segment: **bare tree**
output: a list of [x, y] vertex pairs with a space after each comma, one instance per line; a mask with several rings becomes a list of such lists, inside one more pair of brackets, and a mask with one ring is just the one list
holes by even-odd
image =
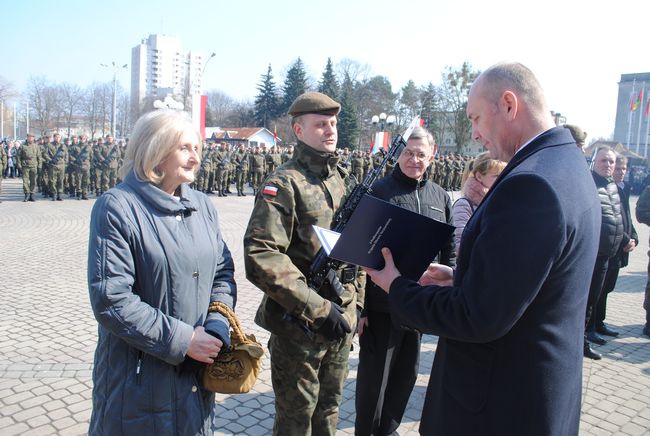
[[76, 84], [63, 83], [58, 87], [61, 99], [59, 105], [62, 111], [64, 119], [66, 123], [67, 131], [68, 138], [71, 134], [72, 125], [74, 116], [78, 113], [81, 108], [81, 104], [83, 100], [83, 92]]
[[12, 83], [4, 78], [5, 77], [0, 76], [0, 100], [6, 100], [13, 97], [17, 96], [17, 93]]
[[237, 107], [237, 102], [231, 97], [222, 91], [216, 90], [212, 90], [207, 93], [206, 125], [215, 126], [225, 126], [226, 120], [230, 117]]
[[107, 127], [107, 123], [110, 123], [110, 108], [112, 104], [112, 85], [107, 83], [94, 83], [86, 89], [82, 107], [83, 114], [86, 118], [91, 135], [91, 139], [94, 139], [96, 134], [100, 132], [103, 137]]
[[471, 85], [478, 75], [478, 72], [472, 70], [471, 66], [468, 62], [464, 62], [462, 66], [456, 70], [448, 65], [442, 75], [442, 83], [440, 89], [442, 106], [442, 110], [448, 113], [446, 119], [450, 128], [454, 135], [457, 152], [462, 152], [464, 146], [468, 144], [471, 139], [471, 126], [466, 116], [466, 111], [468, 95]]
[[33, 77], [29, 79], [28, 88], [28, 93], [29, 103], [32, 115], [32, 122], [35, 124], [42, 134], [54, 125], [56, 119], [60, 117], [58, 106], [58, 97], [56, 87], [52, 85], [43, 77]]

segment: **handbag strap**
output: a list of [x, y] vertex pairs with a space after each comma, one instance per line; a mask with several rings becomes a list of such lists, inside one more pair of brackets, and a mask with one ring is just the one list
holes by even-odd
[[233, 331], [233, 335], [236, 340], [240, 343], [247, 343], [249, 342], [241, 327], [240, 323], [233, 310], [223, 302], [215, 301], [210, 303], [208, 310], [208, 312], [216, 312], [221, 314], [227, 318]]

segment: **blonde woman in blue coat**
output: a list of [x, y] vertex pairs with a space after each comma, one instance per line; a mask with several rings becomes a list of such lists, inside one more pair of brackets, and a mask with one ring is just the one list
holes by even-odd
[[93, 408], [89, 431], [90, 435], [186, 435], [213, 434], [214, 394], [202, 389], [198, 379], [200, 364], [211, 363], [221, 350], [229, 345], [229, 324], [221, 315], [207, 313], [209, 302], [220, 301], [233, 308], [237, 299], [233, 260], [219, 228], [217, 212], [206, 196], [189, 187], [200, 164], [201, 140], [186, 114], [168, 109], [147, 113], [136, 122], [126, 153], [122, 183], [102, 195], [94, 206], [91, 217], [88, 259], [88, 281], [91, 305], [98, 324], [98, 338], [93, 371]]

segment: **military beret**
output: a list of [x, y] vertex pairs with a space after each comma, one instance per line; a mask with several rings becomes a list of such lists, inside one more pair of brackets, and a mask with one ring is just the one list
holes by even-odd
[[580, 144], [584, 144], [585, 141], [587, 136], [587, 133], [585, 132], [579, 127], [575, 125], [567, 124], [563, 126], [568, 129], [571, 133], [576, 143]]
[[289, 109], [288, 114], [294, 117], [310, 113], [328, 115], [337, 115], [340, 110], [340, 104], [324, 94], [317, 92], [307, 92], [298, 96]]

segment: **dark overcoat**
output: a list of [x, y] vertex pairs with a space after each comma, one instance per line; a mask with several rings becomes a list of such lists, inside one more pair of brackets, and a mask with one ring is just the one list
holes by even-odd
[[390, 287], [391, 314], [396, 322], [416, 328], [422, 332], [440, 336], [423, 410], [420, 430], [423, 435], [578, 435], [580, 413], [583, 351], [584, 316], [590, 280], [598, 248], [601, 210], [593, 180], [582, 155], [566, 129], [554, 128], [541, 134], [514, 156], [465, 227], [453, 287], [423, 287], [400, 276]]

